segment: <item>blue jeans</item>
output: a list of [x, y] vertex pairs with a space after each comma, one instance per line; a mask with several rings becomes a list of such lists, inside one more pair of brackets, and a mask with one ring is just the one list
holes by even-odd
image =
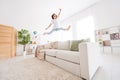
[[46, 32], [47, 35], [48, 33], [48, 35], [54, 32], [55, 31], [62, 30], [66, 30], [63, 28], [56, 28], [52, 29], [50, 32]]

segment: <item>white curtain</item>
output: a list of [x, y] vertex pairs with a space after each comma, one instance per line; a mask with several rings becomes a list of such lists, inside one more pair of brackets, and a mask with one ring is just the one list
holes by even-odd
[[94, 20], [92, 16], [88, 16], [88, 17], [82, 19], [78, 21], [77, 22], [77, 26], [76, 30], [77, 34], [76, 32], [77, 36], [77, 39], [85, 39], [89, 38], [91, 40], [89, 41], [95, 42], [95, 38], [94, 31], [95, 31]]

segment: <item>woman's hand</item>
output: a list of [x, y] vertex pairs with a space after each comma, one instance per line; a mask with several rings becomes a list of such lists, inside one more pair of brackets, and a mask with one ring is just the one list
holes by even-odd
[[61, 11], [63, 9], [60, 8], [59, 10]]
[[58, 18], [59, 17], [61, 12], [61, 8], [58, 10], [60, 10], [58, 14]]

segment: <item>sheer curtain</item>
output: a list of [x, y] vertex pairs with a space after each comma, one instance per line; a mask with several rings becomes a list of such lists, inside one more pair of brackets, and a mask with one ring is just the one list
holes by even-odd
[[94, 20], [92, 16], [88, 16], [88, 17], [82, 19], [78, 21], [77, 22], [76, 35], [77, 33], [77, 39], [85, 39], [89, 38], [91, 42], [95, 42], [95, 37], [94, 33], [95, 29]]
[[[72, 38], [72, 25], [71, 28], [67, 31], [59, 31], [58, 34], [59, 35], [58, 40], [61, 41], [71, 40]], [[71, 24], [67, 24], [62, 27], [66, 28]]]

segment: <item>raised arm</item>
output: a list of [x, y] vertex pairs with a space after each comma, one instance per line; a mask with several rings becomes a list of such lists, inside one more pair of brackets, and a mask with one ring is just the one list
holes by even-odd
[[52, 23], [50, 23], [47, 28], [44, 29], [46, 30], [51, 27]]
[[61, 13], [61, 9], [58, 10], [60, 10], [58, 14], [58, 18], [59, 17]]

